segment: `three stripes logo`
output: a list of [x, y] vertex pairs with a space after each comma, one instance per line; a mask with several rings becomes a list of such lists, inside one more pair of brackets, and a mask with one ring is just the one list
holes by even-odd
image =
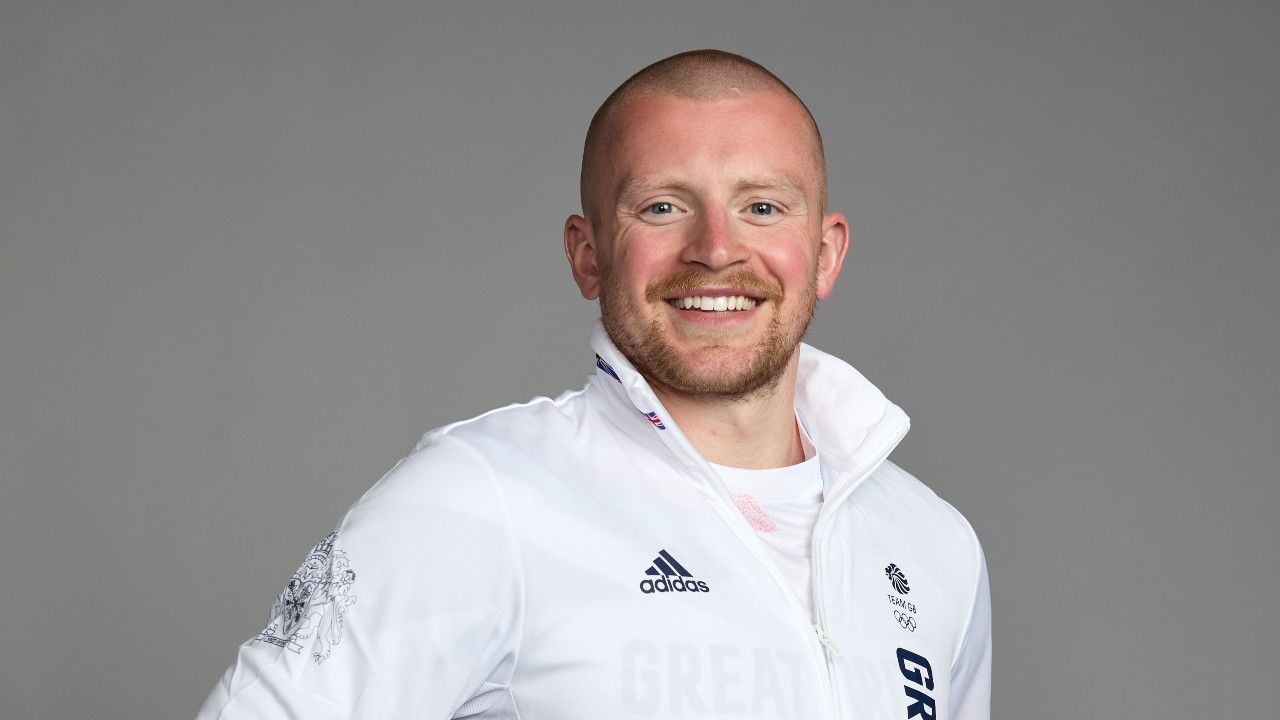
[[709, 592], [709, 587], [706, 582], [694, 580], [692, 574], [669, 553], [663, 548], [653, 561], [653, 565], [645, 570], [645, 574], [652, 577], [644, 579], [640, 582], [640, 588], [643, 593], [647, 594], [673, 592]]

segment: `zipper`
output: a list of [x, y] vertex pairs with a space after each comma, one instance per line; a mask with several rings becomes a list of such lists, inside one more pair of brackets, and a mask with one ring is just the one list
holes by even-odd
[[[813, 622], [809, 625], [816, 637], [821, 662], [826, 666], [826, 700], [830, 703], [830, 720], [840, 720], [843, 716], [839, 685], [834, 660], [844, 657], [838, 645], [825, 630], [822, 596], [820, 551], [829, 521], [836, 507], [843, 503], [856, 487], [880, 466], [909, 430], [908, 425], [899, 430], [892, 440], [885, 444], [885, 449], [860, 473], [852, 479], [837, 486], [839, 491], [825, 501], [815, 522], [810, 554], [810, 579], [813, 590]], [[708, 479], [713, 481], [712, 486], [718, 490], [711, 494], [720, 501], [716, 504], [731, 516], [736, 527], [745, 531], [754, 540], [754, 533], [745, 523], [740, 513], [723, 490], [723, 482], [709, 465], [694, 451], [691, 456], [696, 459], [692, 465]], [[774, 565], [768, 557], [759, 559]], [[784, 590], [791, 591], [784, 585]]]
[[[840, 491], [824, 501], [815, 524], [810, 553], [810, 579], [813, 591], [813, 623], [807, 623], [815, 633], [818, 643], [817, 650], [827, 668], [826, 683], [826, 699], [830, 705], [830, 720], [840, 720], [843, 714], [834, 660], [843, 657], [838, 646], [825, 630], [822, 602], [819, 552], [826, 521], [835, 509], [860, 483], [880, 466], [909, 430], [909, 424], [900, 429], [891, 441], [885, 444], [883, 451], [855, 478], [839, 487]], [[711, 482], [703, 488], [718, 500], [717, 506], [731, 517], [731, 525], [756, 540], [755, 536], [732, 501], [723, 482], [683, 433], [677, 432], [663, 438], [664, 443], [685, 460], [685, 464]], [[652, 406], [662, 407], [650, 390], [644, 387], [641, 391]], [[757, 557], [762, 562], [766, 562], [776, 569], [776, 564], [766, 557]], [[774, 577], [789, 594], [790, 590], [780, 577]], [[759, 556], [758, 542], [751, 554]]]
[[838, 645], [827, 635], [821, 625], [815, 623], [813, 626], [818, 637], [820, 643], [824, 648], [829, 656], [833, 659], [844, 657], [839, 649]]
[[909, 428], [904, 426], [891, 442], [885, 445], [885, 450], [857, 477], [839, 487], [839, 492], [833, 494], [828, 503], [824, 502], [816, 521], [811, 542], [810, 563], [810, 577], [813, 593], [813, 626], [823, 653], [828, 672], [828, 680], [833, 706], [833, 717], [837, 720], [842, 716], [843, 705], [840, 700], [838, 682], [834, 660], [844, 657], [838, 645], [826, 632], [824, 617], [820, 553], [828, 521], [837, 506], [843, 503], [856, 487], [882, 464], [889, 454], [902, 440]]
[[[693, 460], [692, 466], [708, 480], [710, 485], [706, 490], [715, 501], [715, 505], [728, 520], [737, 533], [749, 538], [748, 548], [761, 564], [776, 570], [778, 566], [766, 555], [762, 555], [758, 539], [728, 495], [720, 478], [705, 460], [690, 447]], [[839, 720], [840, 715], [834, 669], [830, 661], [830, 653], [834, 652], [836, 657], [840, 657], [838, 646], [822, 629], [820, 624], [810, 623], [808, 617], [804, 617], [804, 625], [816, 633], [819, 641], [816, 649], [811, 640], [805, 639], [808, 647], [816, 650], [815, 662], [826, 665], [827, 671], [823, 683], [825, 687], [824, 699], [831, 707], [826, 717], [832, 720]], [[784, 579], [775, 572], [775, 580], [786, 595], [794, 597], [794, 593]], [[803, 613], [805, 608], [797, 601], [795, 605]], [[814, 598], [815, 605], [819, 604], [818, 597]], [[879, 464], [878, 460], [872, 468]]]

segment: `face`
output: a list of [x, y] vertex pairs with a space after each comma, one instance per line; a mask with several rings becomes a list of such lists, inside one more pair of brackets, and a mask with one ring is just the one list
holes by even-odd
[[604, 175], [607, 180], [596, 192], [597, 218], [571, 217], [566, 224], [566, 251], [583, 297], [600, 299], [603, 324], [615, 344], [656, 389], [688, 396], [743, 398], [774, 386], [788, 369], [794, 372], [796, 350], [812, 316], [817, 299], [830, 295], [847, 247], [847, 223], [841, 214], [821, 214], [820, 165], [804, 112], [789, 96], [779, 93], [756, 93], [724, 100], [704, 101], [645, 94], [629, 102], [621, 112]]

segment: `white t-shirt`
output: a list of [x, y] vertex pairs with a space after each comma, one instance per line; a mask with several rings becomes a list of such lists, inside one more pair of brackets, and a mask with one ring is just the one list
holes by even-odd
[[818, 456], [805, 438], [806, 461], [788, 467], [764, 469], [747, 469], [711, 464], [725, 483], [735, 503], [773, 558], [812, 617], [812, 592], [810, 580], [810, 559], [812, 532], [821, 507], [823, 486]]

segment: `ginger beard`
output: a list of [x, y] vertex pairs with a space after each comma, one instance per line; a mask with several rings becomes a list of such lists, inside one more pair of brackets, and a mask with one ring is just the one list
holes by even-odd
[[[779, 284], [767, 282], [745, 270], [736, 270], [719, 277], [690, 268], [646, 287], [644, 308], [629, 309], [624, 284], [616, 281], [609, 267], [601, 265], [600, 270], [600, 305], [603, 325], [612, 342], [650, 384], [684, 395], [727, 400], [743, 400], [775, 387], [796, 351], [813, 317], [817, 304], [816, 264], [794, 309], [787, 313], [786, 296]], [[678, 293], [718, 284], [742, 288], [760, 295], [771, 307], [772, 312], [763, 338], [742, 357], [733, 356], [708, 366], [698, 366], [669, 339], [669, 321], [663, 314], [669, 307], [665, 299]], [[715, 331], [709, 331], [696, 352], [728, 351], [729, 345], [715, 343]]]

